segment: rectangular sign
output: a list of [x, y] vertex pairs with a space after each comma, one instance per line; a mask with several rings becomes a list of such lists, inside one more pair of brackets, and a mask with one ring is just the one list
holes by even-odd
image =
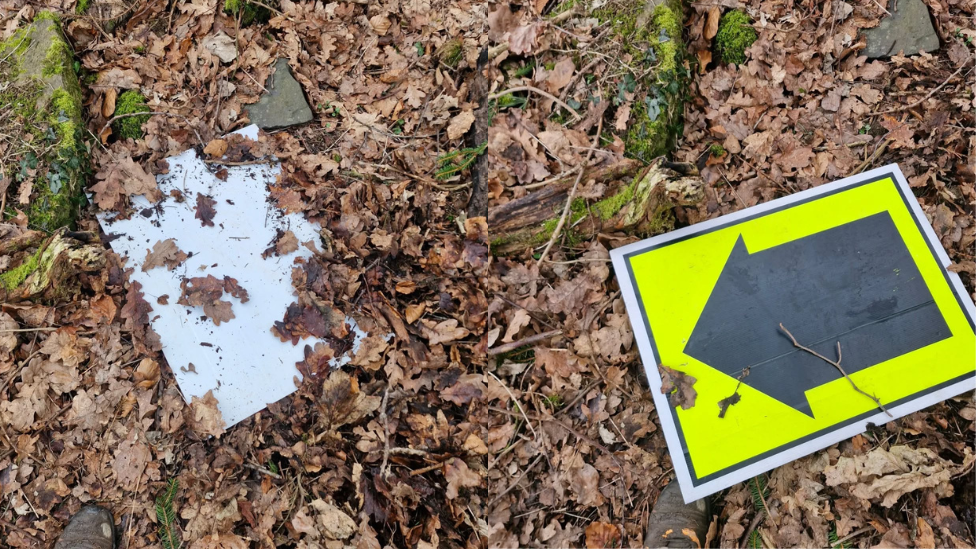
[[[164, 199], [154, 205], [141, 195], [131, 198], [135, 214], [126, 219], [107, 211], [97, 215], [105, 234], [116, 236], [111, 247], [127, 260], [126, 266], [133, 268], [130, 280], [139, 283], [152, 309], [150, 319], [154, 330], [159, 334], [165, 356], [185, 398], [202, 397], [211, 390], [228, 428], [296, 390], [294, 379], [301, 376], [295, 365], [304, 358], [303, 347], [317, 342], [311, 338], [297, 346], [281, 340], [270, 332], [274, 322], [282, 319], [288, 306], [297, 299], [290, 280], [296, 259], [309, 259], [313, 252], [303, 245], [287, 255], [264, 257], [264, 251], [283, 231], [290, 230], [299, 242], [319, 242], [318, 227], [299, 214], [284, 214], [272, 204], [267, 186], [274, 184], [281, 169], [279, 163], [228, 166], [225, 180], [221, 180], [193, 149], [168, 159], [169, 173], [156, 178]], [[201, 307], [178, 304], [183, 282], [190, 277], [232, 277], [250, 296], [246, 301], [225, 297], [232, 305], [233, 318], [218, 325], [202, 316]], [[150, 251], [160, 242], [169, 239], [188, 256], [175, 268], [142, 269]], [[215, 213], [210, 224], [204, 224], [196, 216], [194, 197], [200, 194], [213, 199]], [[354, 334], [353, 353], [366, 335], [349, 316], [346, 320]], [[258, 127], [251, 125], [237, 132], [252, 140], [258, 139]], [[347, 354], [331, 359], [334, 368], [351, 360]], [[178, 190], [185, 199], [177, 202], [170, 193]]]
[[[947, 270], [950, 260], [896, 164], [890, 165], [613, 250], [611, 256], [684, 498], [693, 501], [865, 431], [868, 424], [880, 425], [976, 387], [976, 309], [957, 275]], [[686, 409], [663, 395], [659, 365], [694, 378], [695, 403]]]

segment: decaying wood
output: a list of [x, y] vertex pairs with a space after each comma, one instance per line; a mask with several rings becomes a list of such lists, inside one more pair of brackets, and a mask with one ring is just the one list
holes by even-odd
[[[601, 232], [627, 232], [645, 234], [653, 230], [655, 224], [675, 206], [698, 204], [704, 196], [702, 180], [693, 166], [672, 164], [659, 160], [645, 167], [639, 161], [627, 159], [612, 165], [591, 170], [584, 174], [584, 181], [592, 180], [601, 183], [620, 182], [615, 187], [611, 185], [605, 199], [590, 202], [585, 213], [573, 220], [572, 232], [584, 239]], [[546, 243], [553, 222], [557, 220], [575, 179], [571, 177], [538, 191], [489, 210], [488, 221], [492, 237], [492, 251], [497, 254], [509, 254]], [[612, 204], [612, 210], [605, 207]]]
[[62, 228], [42, 242], [36, 251], [25, 254], [19, 265], [8, 269], [8, 273], [36, 257], [36, 265], [26, 276], [23, 281], [10, 288], [0, 283], [0, 302], [11, 303], [33, 299], [50, 300], [65, 296], [77, 284], [76, 279], [79, 274], [97, 272], [105, 266], [104, 248], [100, 244], [97, 234], [85, 232], [72, 232]]

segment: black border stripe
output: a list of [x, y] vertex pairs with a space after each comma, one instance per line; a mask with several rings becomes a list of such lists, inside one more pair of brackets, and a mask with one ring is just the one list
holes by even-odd
[[[632, 287], [636, 296], [642, 319], [653, 352], [656, 358], [660, 357], [631, 263], [631, 258], [638, 255], [745, 222], [879, 181], [889, 179], [896, 189], [913, 219], [919, 232], [925, 241], [948, 286], [970, 326], [976, 333], [976, 324], [952, 283], [947, 270], [940, 259], [912, 205], [916, 198], [907, 195], [892, 171], [886, 175], [882, 175], [824, 193], [769, 209], [732, 221], [720, 224], [662, 243], [651, 243], [639, 250], [628, 253], [624, 257]], [[821, 436], [829, 432], [864, 420], [878, 413], [878, 410], [872, 410], [775, 448], [726, 468], [699, 478], [695, 472], [676, 411], [672, 409], [671, 413], [681, 445], [681, 449], [694, 486], [698, 486]], [[893, 408], [969, 378], [976, 379], [976, 369], [971, 372], [907, 396], [887, 406]]]

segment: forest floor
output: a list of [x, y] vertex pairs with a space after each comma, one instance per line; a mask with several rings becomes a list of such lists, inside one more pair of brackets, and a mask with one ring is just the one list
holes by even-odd
[[[78, 230], [98, 232], [98, 208], [126, 211], [132, 180], [164, 172], [166, 158], [194, 147], [201, 155], [215, 139], [246, 125], [243, 107], [259, 98], [276, 57], [288, 58], [316, 116], [311, 124], [270, 134], [232, 151], [234, 161], [253, 162], [270, 153], [282, 160], [283, 174], [270, 190], [277, 206], [321, 224], [328, 244], [293, 280], [299, 294], [352, 315], [373, 337], [341, 372], [321, 367], [338, 349], [310, 345], [297, 365], [306, 377], [295, 393], [229, 429], [221, 429], [212, 401], [184, 401], [168, 364], [148, 322], [152, 306], [128, 280], [127, 266], [109, 249], [102, 270], [81, 276], [56, 301], [4, 303], [0, 312], [0, 539], [5, 547], [50, 547], [71, 514], [90, 501], [110, 507], [118, 519], [121, 547], [639, 547], [650, 508], [672, 475], [671, 463], [607, 250], [638, 240], [636, 235], [610, 232], [579, 239], [567, 228], [552, 241], [501, 256], [491, 253], [492, 228], [469, 208], [472, 192], [490, 210], [561, 178], [572, 181], [580, 165], [605, 166], [624, 161], [630, 117], [641, 108], [642, 67], [597, 13], [615, 3], [527, 1], [523, 6], [430, 0], [346, 3], [283, 0], [256, 22], [225, 12], [218, 0], [138, 1], [109, 18], [97, 10], [77, 14], [75, 0], [0, 0], [0, 39], [43, 8], [58, 12], [80, 64], [97, 199], [81, 213]], [[867, 60], [860, 32], [885, 16], [879, 2], [715, 1], [686, 5], [683, 128], [671, 157], [697, 166], [705, 183], [705, 200], [676, 208], [659, 231], [689, 225], [897, 161], [971, 294], [976, 280], [974, 186], [973, 4], [966, 0], [926, 0], [943, 45], [934, 53]], [[717, 494], [708, 546], [973, 547], [976, 502], [973, 478], [976, 407], [969, 393], [891, 422]], [[751, 15], [758, 37], [739, 66], [711, 60], [714, 14], [738, 7]], [[138, 140], [103, 132], [120, 93], [141, 89], [153, 113]], [[852, 458], [899, 475], [825, 475], [828, 467]], [[298, 340], [313, 334], [321, 312], [283, 319]], [[485, 88], [496, 100], [484, 143], [476, 140]], [[3, 216], [0, 242], [27, 232], [25, 216]], [[610, 188], [584, 180], [577, 196], [592, 204]], [[20, 251], [2, 258], [5, 268], [25, 259]]]

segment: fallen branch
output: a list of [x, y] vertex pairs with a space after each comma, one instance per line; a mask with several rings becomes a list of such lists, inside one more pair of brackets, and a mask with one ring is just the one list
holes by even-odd
[[106, 129], [108, 129], [113, 122], [120, 119], [136, 116], [158, 116], [160, 115], [178, 118], [184, 121], [190, 129], [194, 132], [201, 147], [205, 147], [206, 143], [196, 129], [192, 127], [190, 120], [186, 117], [180, 114], [157, 111], [145, 111], [143, 112], [129, 113], [116, 115], [109, 119], [101, 129], [97, 136], [100, 141]]
[[[537, 263], [541, 265], [546, 259], [551, 248], [557, 240], [571, 209], [579, 184], [583, 177], [584, 171], [580, 170], [565, 202], [562, 213]], [[596, 134], [592, 143], [583, 162], [584, 165], [588, 164], [599, 142], [602, 130], [602, 117], [597, 128]]]
[[833, 361], [811, 349], [799, 344], [791, 333], [781, 322], [779, 326], [791, 340], [794, 346], [811, 354], [827, 362], [835, 367], [849, 382], [855, 391], [869, 398], [884, 412], [890, 417], [893, 417], [882, 404], [878, 398], [860, 389], [844, 370], [840, 365], [842, 358], [840, 342], [837, 342], [837, 351], [838, 357], [837, 361]]
[[570, 226], [573, 235], [585, 240], [599, 233], [626, 232], [640, 235], [651, 234], [667, 229], [675, 206], [688, 206], [698, 204], [704, 197], [704, 184], [694, 169], [684, 173], [685, 167], [657, 160], [647, 167], [637, 160], [625, 159], [606, 166], [584, 170], [582, 181], [594, 181], [607, 187], [604, 199], [587, 204], [580, 209], [579, 199], [567, 200], [576, 177], [553, 182], [544, 188], [489, 210], [487, 223], [492, 230], [491, 251], [497, 255], [517, 253], [543, 245], [550, 239], [565, 204], [570, 203], [571, 212], [562, 229]]
[[38, 298], [64, 297], [70, 294], [73, 283], [79, 274], [99, 271], [105, 264], [104, 250], [99, 241], [98, 236], [93, 233], [71, 232], [66, 229], [61, 229], [43, 242], [34, 253], [23, 258], [20, 264], [0, 275], [0, 301], [11, 303]]
[[495, 356], [509, 352], [519, 348], [533, 344], [550, 338], [562, 334], [562, 329], [556, 329], [531, 336], [522, 340], [510, 342], [488, 350], [487, 352], [488, 356]]
[[930, 98], [947, 84], [950, 80], [961, 72], [965, 68], [966, 64], [960, 67], [938, 86], [930, 91], [927, 95], [920, 100], [907, 106], [899, 107], [879, 112], [877, 111], [869, 113], [869, 115], [880, 115], [889, 114], [906, 110], [909, 110], [921, 104]]
[[582, 120], [582, 118], [577, 111], [554, 95], [533, 86], [517, 86], [506, 90], [489, 95], [487, 100], [494, 100], [511, 93], [526, 91], [532, 92], [547, 98], [553, 101], [562, 108], [566, 110], [578, 121]]

